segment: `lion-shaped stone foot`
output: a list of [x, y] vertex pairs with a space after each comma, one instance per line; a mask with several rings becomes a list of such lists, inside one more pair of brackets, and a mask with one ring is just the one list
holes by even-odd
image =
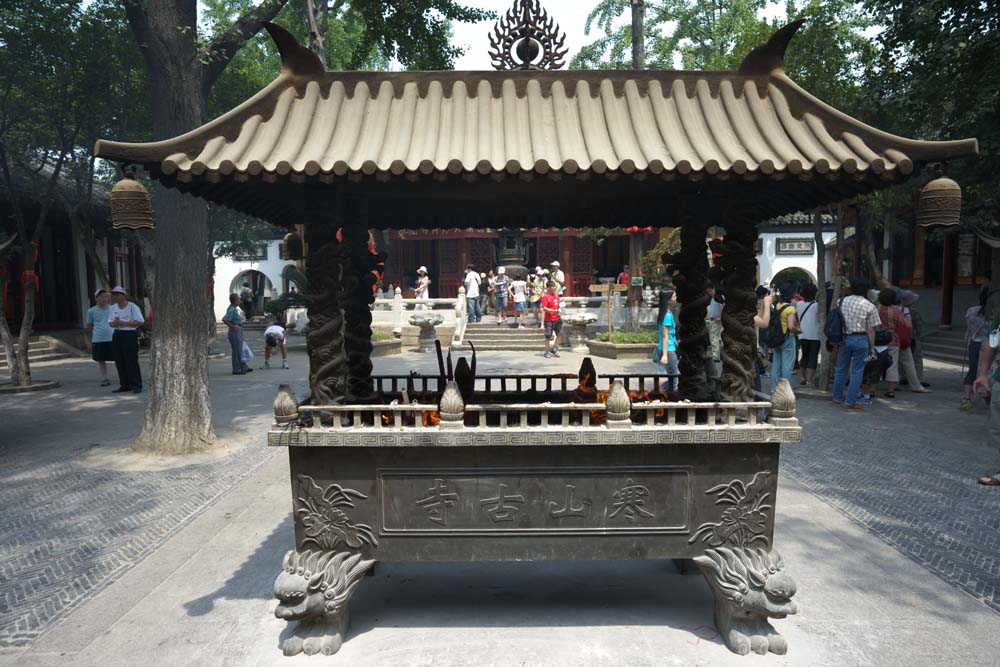
[[787, 644], [768, 621], [767, 618], [781, 618], [797, 613], [797, 606], [791, 599], [796, 591], [796, 584], [784, 570], [783, 560], [776, 551], [768, 552], [762, 549], [721, 547], [707, 550], [704, 555], [694, 559], [708, 582], [715, 597], [715, 622], [722, 639], [730, 650], [743, 656], [752, 652], [760, 654], [769, 653], [786, 654]]
[[361, 553], [304, 550], [287, 552], [281, 571], [274, 583], [274, 595], [280, 601], [274, 613], [280, 619], [298, 622], [283, 634], [282, 649], [286, 657], [301, 653], [332, 655], [340, 649], [349, 624], [348, 601], [366, 571], [374, 564], [374, 560], [364, 560]]

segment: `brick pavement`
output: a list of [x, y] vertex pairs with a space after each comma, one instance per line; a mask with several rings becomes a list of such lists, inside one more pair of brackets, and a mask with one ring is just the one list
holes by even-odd
[[[107, 417], [105, 442], [136, 435], [144, 399], [132, 397], [121, 402], [92, 387], [92, 366], [87, 362], [65, 362], [39, 367], [37, 377], [49, 377], [57, 367], [62, 390], [7, 398], [0, 405], [6, 437], [0, 445], [0, 621], [0, 649], [26, 646], [149, 554], [230, 489], [276, 454], [261, 447], [260, 426], [267, 423], [276, 374], [257, 372], [247, 379], [225, 376], [228, 361], [213, 362], [213, 394], [217, 403], [217, 430], [225, 437], [238, 422], [245, 426], [236, 435], [256, 443], [214, 461], [158, 472], [117, 472], [81, 467], [74, 458], [94, 440], [94, 413]], [[985, 411], [968, 416], [957, 411], [958, 370], [937, 366], [930, 371], [936, 393], [922, 397], [905, 393], [865, 413], [847, 415], [825, 402], [800, 400], [799, 413], [808, 431], [806, 444], [783, 448], [782, 471], [907, 556], [996, 611], [1000, 611], [1000, 492], [974, 484], [976, 475], [1000, 464], [995, 452], [982, 446]], [[481, 354], [481, 369], [528, 365], [537, 370], [574, 370], [580, 357], [568, 354], [557, 366], [545, 360]], [[434, 368], [431, 354], [375, 360], [380, 372]], [[618, 363], [622, 370], [645, 371], [649, 365], [641, 361]], [[303, 364], [302, 354], [292, 353], [293, 368]], [[298, 372], [292, 373], [298, 392], [303, 394]]]
[[[0, 617], [0, 649], [27, 646], [81, 604], [111, 584], [236, 484], [278, 453], [263, 446], [263, 437], [220, 458], [163, 471], [123, 472], [83, 467], [77, 457], [95, 442], [123, 445], [139, 430], [145, 395], [117, 399], [95, 384], [92, 361], [76, 361], [36, 365], [36, 378], [58, 377], [63, 385], [59, 390], [5, 397], [0, 404], [0, 423], [4, 423], [4, 438], [0, 447]], [[243, 383], [223, 374], [227, 360], [212, 362], [212, 382], [216, 404], [231, 409], [230, 401], [250, 407], [262, 415], [253, 419], [262, 426], [269, 421], [266, 404], [274, 399], [269, 377], [258, 377]], [[243, 429], [230, 427], [228, 417], [216, 430], [232, 444], [245, 445], [251, 422], [248, 417]], [[257, 389], [269, 393], [254, 397]]]
[[984, 445], [986, 434], [986, 409], [981, 405], [970, 415], [957, 410], [961, 376], [957, 367], [928, 362], [928, 377], [934, 393], [921, 395], [899, 390], [896, 400], [882, 399], [862, 413], [848, 413], [826, 401], [804, 400], [797, 403], [807, 438], [802, 447], [784, 447], [780, 469], [805, 487], [929, 571], [1000, 613], [1000, 489], [977, 485], [976, 478], [987, 471], [1000, 469], [1000, 454]]

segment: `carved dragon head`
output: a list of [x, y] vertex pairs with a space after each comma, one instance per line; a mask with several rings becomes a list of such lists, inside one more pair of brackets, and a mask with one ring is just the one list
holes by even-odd
[[776, 551], [769, 552], [762, 549], [720, 547], [707, 550], [704, 555], [694, 559], [723, 595], [746, 611], [774, 618], [783, 618], [788, 615], [797, 613], [797, 605], [790, 599], [796, 594], [796, 584], [784, 570], [784, 563]]
[[282, 569], [274, 583], [274, 595], [280, 601], [274, 613], [278, 618], [290, 621], [339, 613], [342, 607], [366, 570], [373, 564], [374, 560], [363, 560], [360, 553], [305, 550], [301, 552], [292, 550], [286, 554]]

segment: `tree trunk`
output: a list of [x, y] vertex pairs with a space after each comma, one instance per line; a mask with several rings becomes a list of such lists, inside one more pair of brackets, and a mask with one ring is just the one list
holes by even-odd
[[[154, 281], [151, 297], [155, 321], [148, 388], [149, 394], [142, 432], [132, 446], [133, 450], [156, 454], [183, 454], [206, 449], [214, 443], [205, 340], [207, 304], [205, 287], [207, 232], [207, 206], [202, 201], [156, 183], [153, 193], [157, 215], [155, 231], [156, 273], [170, 279]], [[161, 69], [153, 66], [150, 73], [154, 134], [157, 139], [179, 135], [199, 125], [205, 112], [201, 77], [195, 72], [175, 67]]]
[[644, 8], [645, 0], [631, 0], [632, 45], [633, 69], [638, 70], [645, 69], [645, 48], [644, 25]]
[[[14, 343], [14, 339], [3, 312], [2, 308], [0, 308], [0, 341], [3, 342], [8, 371], [11, 383], [17, 385], [19, 368], [17, 361], [18, 357]], [[0, 297], [0, 306], [3, 306], [3, 301]]]

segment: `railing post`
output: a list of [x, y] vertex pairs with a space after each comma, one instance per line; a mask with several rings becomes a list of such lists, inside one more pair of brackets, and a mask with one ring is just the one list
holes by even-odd
[[465, 404], [458, 387], [457, 383], [453, 381], [449, 381], [441, 397], [439, 404], [439, 412], [441, 419], [440, 428], [455, 428], [464, 426], [465, 408]]
[[775, 390], [771, 396], [771, 406], [767, 420], [768, 425], [780, 427], [798, 427], [799, 423], [796, 417], [796, 400], [790, 384], [787, 379], [782, 378], [778, 382]]
[[403, 321], [403, 303], [401, 289], [397, 286], [394, 291], [392, 307], [393, 317], [393, 322], [394, 330], [398, 329], [401, 333], [404, 322]]
[[466, 292], [464, 286], [460, 286], [456, 297], [455, 312], [456, 322], [453, 343], [461, 343], [463, 340], [467, 322], [467, 311]]
[[612, 385], [606, 403], [607, 425], [610, 428], [630, 428], [632, 425], [630, 417], [631, 407], [631, 401], [627, 392], [621, 380], [616, 380]]

